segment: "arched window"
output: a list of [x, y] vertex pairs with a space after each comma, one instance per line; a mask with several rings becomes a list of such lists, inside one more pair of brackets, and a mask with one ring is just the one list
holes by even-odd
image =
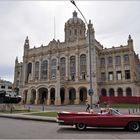
[[101, 96], [107, 96], [106, 89], [103, 88], [101, 91]]
[[123, 92], [122, 88], [118, 88], [117, 92], [118, 94], [118, 96], [123, 96]]
[[32, 63], [28, 63], [27, 70], [27, 81], [30, 80], [31, 80], [32, 67]]
[[49, 61], [45, 60], [41, 63], [41, 79], [47, 79], [48, 67], [48, 62]]
[[126, 88], [126, 96], [132, 96], [132, 92], [131, 88]]
[[82, 79], [85, 79], [86, 73], [86, 55], [84, 54], [83, 53], [80, 57], [80, 74]]
[[56, 77], [56, 66], [57, 62], [56, 59], [52, 59], [51, 62], [51, 79], [55, 79]]
[[60, 73], [61, 77], [65, 77], [66, 73], [66, 59], [64, 57], [60, 59]]
[[70, 72], [71, 80], [75, 80], [76, 67], [75, 56], [71, 56], [70, 59]]
[[35, 62], [35, 79], [39, 79], [39, 62]]
[[112, 89], [109, 89], [109, 96], [114, 96], [114, 89], [110, 88]]

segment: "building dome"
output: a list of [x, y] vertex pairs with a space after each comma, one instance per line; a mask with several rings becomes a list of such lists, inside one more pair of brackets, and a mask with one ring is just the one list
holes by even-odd
[[85, 27], [85, 23], [82, 21], [83, 20], [77, 17], [77, 13], [75, 10], [73, 13], [73, 17], [69, 19], [68, 20], [65, 24], [65, 40], [66, 42], [70, 42], [85, 38], [85, 32], [86, 28]]
[[75, 10], [73, 13], [73, 17], [69, 19], [66, 23], [66, 25], [80, 24], [85, 24], [82, 19], [78, 18], [77, 16], [77, 12]]

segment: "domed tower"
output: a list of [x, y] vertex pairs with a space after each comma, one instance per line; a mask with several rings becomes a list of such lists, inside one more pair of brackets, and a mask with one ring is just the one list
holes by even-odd
[[70, 42], [74, 41], [78, 39], [78, 40], [81, 39], [85, 38], [85, 30], [86, 32], [85, 24], [81, 19], [77, 17], [77, 13], [75, 10], [73, 13], [73, 17], [68, 20], [65, 24], [65, 42]]

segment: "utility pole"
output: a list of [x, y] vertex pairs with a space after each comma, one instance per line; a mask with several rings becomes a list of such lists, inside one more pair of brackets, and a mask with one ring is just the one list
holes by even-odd
[[90, 71], [89, 75], [90, 79], [90, 87], [88, 91], [88, 93], [90, 97], [90, 108], [93, 109], [92, 101], [92, 97], [94, 93], [94, 91], [92, 85], [92, 75], [93, 77], [92, 73], [91, 60], [91, 37], [90, 32], [91, 34], [90, 27], [90, 22], [89, 20], [89, 24], [88, 24], [86, 19], [81, 11], [77, 6], [74, 0], [69, 1], [75, 6], [82, 16], [85, 22], [88, 29], [88, 40], [89, 54], [89, 65]]

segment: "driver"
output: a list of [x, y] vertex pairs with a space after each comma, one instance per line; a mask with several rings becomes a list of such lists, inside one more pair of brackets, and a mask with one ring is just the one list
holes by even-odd
[[99, 114], [104, 114], [102, 115], [106, 114], [109, 114], [110, 110], [109, 108], [105, 109], [106, 108], [101, 108], [101, 110]]

